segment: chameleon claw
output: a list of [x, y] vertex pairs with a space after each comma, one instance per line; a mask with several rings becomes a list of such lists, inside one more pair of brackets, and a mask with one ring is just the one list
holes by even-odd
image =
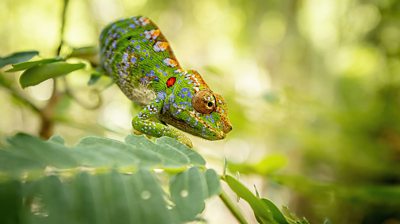
[[189, 148], [193, 148], [193, 145], [190, 139], [184, 135], [181, 135], [177, 137], [177, 140], [183, 144], [189, 147]]
[[133, 134], [138, 135], [142, 135], [143, 133], [135, 129], [133, 129], [132, 132]]

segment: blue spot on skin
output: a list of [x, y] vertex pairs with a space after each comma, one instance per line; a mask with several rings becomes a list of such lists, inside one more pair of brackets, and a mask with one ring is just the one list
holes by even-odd
[[181, 98], [185, 98], [186, 96], [190, 98], [191, 98], [191, 93], [189, 89], [188, 88], [183, 88], [179, 93], [179, 95]]
[[130, 24], [129, 26], [130, 28], [135, 29], [137, 27], [133, 24]]
[[188, 109], [186, 108], [191, 105], [190, 104], [189, 102], [179, 102], [179, 104], [181, 107], [179, 108], [186, 109]]
[[159, 81], [159, 77], [155, 75], [155, 73], [152, 69], [150, 72], [145, 75], [146, 76], [145, 78], [150, 81], [157, 81], [157, 82]]
[[143, 77], [141, 78], [140, 79], [141, 84], [146, 85], [148, 80], [146, 79], [148, 78]]
[[177, 110], [175, 114], [178, 115], [182, 112], [181, 110]]
[[138, 51], [140, 49], [140, 45], [136, 45], [135, 47]]
[[163, 106], [163, 111], [165, 112], [169, 110], [170, 108], [170, 104], [169, 103], [165, 103]]
[[151, 72], [146, 74], [147, 77], [151, 77], [154, 73], [153, 71], [149, 71]]
[[205, 117], [209, 120], [210, 120], [211, 123], [215, 123], [214, 119], [211, 115], [211, 114]]
[[132, 64], [136, 63], [137, 60], [136, 57], [132, 57], [131, 59], [131, 63], [134, 63]]
[[125, 52], [123, 55], [123, 62], [127, 62], [128, 56], [129, 55]]
[[166, 97], [166, 92], [162, 91], [160, 92], [158, 92], [157, 97], [159, 99], [164, 100]]

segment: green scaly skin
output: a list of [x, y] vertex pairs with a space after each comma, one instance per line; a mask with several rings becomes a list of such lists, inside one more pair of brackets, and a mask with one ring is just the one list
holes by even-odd
[[108, 75], [112, 77], [123, 92], [131, 100], [144, 108], [132, 121], [133, 128], [138, 131], [154, 137], [168, 136], [174, 138], [187, 145], [193, 147], [190, 139], [177, 130], [167, 125], [171, 125], [188, 133], [210, 140], [223, 139], [232, 128], [227, 116], [227, 109], [224, 99], [219, 95], [212, 92], [202, 78], [195, 70], [183, 70], [174, 55], [166, 39], [155, 24], [147, 18], [139, 16], [114, 22], [104, 28], [100, 36], [101, 64]]

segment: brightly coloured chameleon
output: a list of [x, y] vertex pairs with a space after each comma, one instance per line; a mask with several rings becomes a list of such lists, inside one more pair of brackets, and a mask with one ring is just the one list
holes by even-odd
[[223, 139], [232, 128], [227, 116], [227, 109], [224, 99], [210, 89], [197, 71], [182, 69], [174, 55], [167, 40], [156, 25], [146, 17], [137, 16], [112, 23], [103, 29], [100, 36], [101, 64], [108, 75], [112, 77], [123, 92], [131, 100], [144, 108], [132, 121], [133, 128], [142, 133], [156, 137], [167, 136], [175, 138], [188, 146], [192, 146], [191, 140], [177, 130], [168, 126], [168, 124], [191, 134], [210, 140]]

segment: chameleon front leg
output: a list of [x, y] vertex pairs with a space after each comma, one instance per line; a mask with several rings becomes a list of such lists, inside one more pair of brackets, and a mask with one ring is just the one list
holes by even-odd
[[132, 126], [135, 130], [140, 132], [151, 136], [158, 137], [166, 136], [174, 138], [191, 148], [193, 147], [191, 140], [179, 131], [161, 123], [158, 119], [158, 113], [161, 111], [163, 103], [155, 101], [144, 108], [137, 116], [132, 119]]

